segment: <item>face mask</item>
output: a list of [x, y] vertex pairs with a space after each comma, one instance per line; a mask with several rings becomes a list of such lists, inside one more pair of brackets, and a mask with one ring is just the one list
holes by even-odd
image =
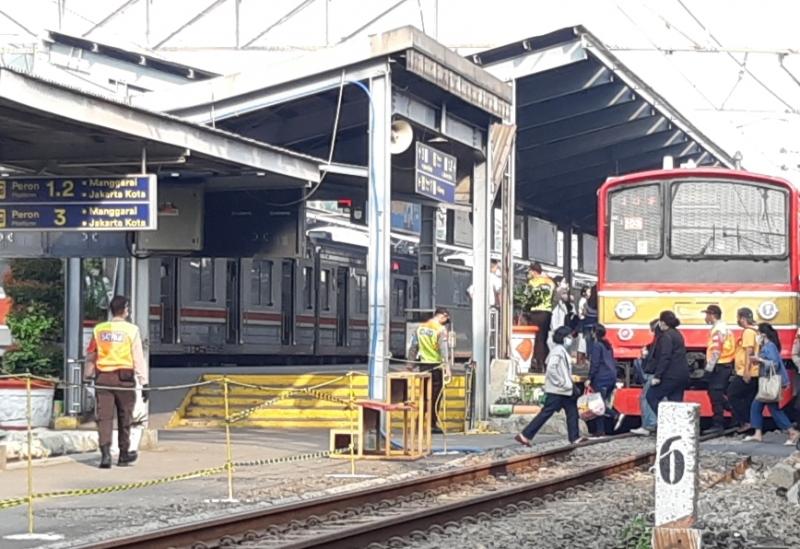
[[565, 337], [563, 341], [564, 346], [568, 347], [572, 345], [573, 342], [573, 338], [571, 337]]
[[757, 340], [759, 344], [759, 345], [763, 345], [766, 341], [766, 337], [762, 335], [761, 335], [759, 336], [758, 336]]

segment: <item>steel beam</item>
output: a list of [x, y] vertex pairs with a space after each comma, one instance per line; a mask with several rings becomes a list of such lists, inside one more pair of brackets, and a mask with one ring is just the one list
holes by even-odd
[[516, 109], [516, 115], [520, 132], [530, 128], [590, 113], [635, 100], [637, 95], [626, 85], [614, 81], [607, 84], [593, 87], [570, 95], [543, 101], [527, 107]]
[[65, 280], [66, 294], [64, 314], [64, 351], [65, 356], [64, 369], [64, 381], [70, 385], [64, 390], [64, 410], [67, 415], [76, 415], [82, 413], [82, 389], [81, 385], [83, 370], [82, 360], [83, 356], [83, 302], [82, 295], [83, 283], [81, 258], [70, 258], [65, 261]]
[[547, 100], [576, 93], [589, 88], [606, 84], [614, 80], [613, 71], [593, 60], [591, 59], [560, 67], [532, 76], [517, 79], [517, 108], [523, 108]]
[[[557, 68], [566, 65], [586, 60], [587, 53], [580, 39], [533, 51], [523, 56], [517, 56], [485, 66], [486, 70], [504, 81], [510, 81]], [[483, 57], [482, 53], [477, 56]]]
[[29, 76], [19, 74], [6, 69], [0, 69], [0, 99], [23, 105], [29, 110], [38, 111], [44, 116], [69, 120], [81, 126], [92, 126], [131, 139], [174, 146], [182, 150], [189, 149], [193, 154], [307, 181], [318, 182], [320, 177], [317, 160], [248, 139], [203, 127], [163, 115], [133, 108], [114, 102], [51, 84]]
[[367, 218], [369, 229], [369, 249], [367, 258], [370, 342], [369, 371], [369, 396], [373, 399], [384, 399], [385, 379], [388, 372], [390, 347], [390, 333], [391, 217], [391, 154], [389, 150], [391, 131], [391, 77], [387, 64], [383, 74], [371, 79], [369, 87], [372, 105], [370, 117], [369, 152], [370, 161]]
[[402, 116], [431, 131], [440, 133], [457, 142], [482, 152], [484, 148], [484, 134], [477, 128], [454, 117], [448, 113], [446, 108], [438, 108], [408, 94], [395, 90], [393, 94], [393, 113]]
[[652, 106], [642, 101], [624, 103], [598, 111], [565, 119], [536, 127], [526, 129], [520, 132], [517, 139], [518, 147], [523, 149], [557, 142], [622, 124], [636, 120], [653, 116], [655, 112]]
[[437, 256], [436, 237], [436, 230], [437, 208], [433, 206], [423, 205], [421, 209], [421, 229], [419, 245], [418, 265], [419, 271], [419, 309], [436, 309], [436, 260]]
[[473, 169], [472, 184], [473, 216], [472, 220], [473, 234], [473, 290], [472, 313], [472, 345], [473, 359], [476, 363], [475, 394], [475, 405], [473, 417], [479, 420], [485, 420], [488, 416], [488, 390], [490, 379], [490, 361], [488, 340], [489, 332], [489, 282], [488, 275], [490, 252], [493, 239], [492, 211], [493, 199], [490, 192], [489, 171], [493, 152], [489, 141], [487, 144], [487, 156], [485, 160], [476, 163]]

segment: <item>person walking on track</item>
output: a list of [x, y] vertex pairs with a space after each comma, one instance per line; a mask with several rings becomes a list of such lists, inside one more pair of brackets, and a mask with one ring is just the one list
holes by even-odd
[[751, 407], [758, 390], [759, 365], [751, 359], [759, 356], [760, 349], [756, 323], [753, 316], [753, 312], [750, 308], [742, 307], [737, 312], [737, 321], [742, 330], [741, 334], [736, 343], [734, 372], [728, 387], [728, 399], [738, 426], [738, 433], [742, 434], [748, 432], [751, 428]]
[[522, 432], [516, 435], [515, 440], [521, 444], [530, 446], [532, 440], [544, 424], [551, 418], [553, 414], [563, 409], [566, 417], [568, 437], [570, 443], [582, 442], [579, 432], [577, 402], [578, 393], [572, 379], [572, 368], [570, 355], [567, 349], [572, 343], [571, 328], [563, 326], [556, 330], [553, 336], [554, 346], [547, 358], [544, 389], [545, 395], [545, 402], [543, 407], [537, 415], [525, 428]]
[[711, 400], [713, 413], [713, 427], [708, 431], [722, 431], [724, 427], [724, 411], [730, 407], [727, 396], [728, 384], [732, 373], [736, 347], [734, 335], [722, 319], [722, 311], [718, 305], [710, 304], [704, 311], [706, 324], [711, 325], [707, 346], [705, 367], [707, 378], [709, 395]]
[[446, 378], [450, 377], [448, 357], [448, 336], [446, 327], [450, 320], [449, 312], [443, 308], [437, 308], [431, 318], [419, 326], [412, 336], [408, 355], [411, 360], [417, 359], [421, 362], [420, 371], [431, 371], [432, 395], [434, 414], [434, 431], [441, 431], [443, 423], [438, 414], [438, 406], [443, 386], [443, 369], [446, 369]]
[[[111, 467], [110, 449], [115, 408], [118, 428], [119, 466], [126, 466], [135, 462], [138, 456], [136, 452], [130, 451], [130, 429], [136, 397], [136, 380], [144, 387], [148, 384], [148, 370], [145, 362], [141, 338], [138, 327], [127, 320], [130, 314], [128, 299], [122, 296], [115, 296], [110, 303], [111, 320], [97, 324], [94, 329], [92, 339], [87, 350], [85, 379], [94, 378], [96, 386], [96, 409], [101, 457], [100, 468], [106, 469]], [[142, 396], [146, 402], [147, 396], [146, 390]]]
[[677, 329], [680, 324], [679, 320], [672, 311], [667, 310], [660, 313], [659, 320], [661, 334], [657, 340], [657, 351], [656, 362], [650, 388], [647, 392], [646, 399], [657, 418], [658, 414], [658, 404], [665, 399], [674, 402], [682, 402], [685, 391], [689, 384], [690, 374], [685, 345], [683, 337]]
[[551, 320], [552, 302], [553, 295], [556, 286], [552, 279], [544, 273], [541, 264], [534, 262], [529, 267], [528, 284], [534, 293], [535, 298], [528, 315], [530, 322], [538, 328], [534, 344], [534, 359], [538, 367], [542, 367], [548, 355], [547, 343]]

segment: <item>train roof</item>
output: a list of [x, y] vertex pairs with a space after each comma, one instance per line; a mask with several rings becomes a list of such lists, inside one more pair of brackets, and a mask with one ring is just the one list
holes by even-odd
[[687, 168], [673, 169], [651, 170], [619, 176], [608, 177], [598, 192], [602, 193], [613, 187], [655, 180], [680, 179], [709, 178], [710, 183], [724, 179], [730, 179], [768, 184], [779, 186], [792, 190], [796, 190], [794, 186], [787, 180], [772, 176], [739, 170], [715, 167], [701, 167], [697, 168]]

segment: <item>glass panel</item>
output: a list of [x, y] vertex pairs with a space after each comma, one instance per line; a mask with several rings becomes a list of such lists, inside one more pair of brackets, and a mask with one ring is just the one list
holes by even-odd
[[709, 181], [675, 183], [673, 192], [671, 220], [671, 255], [681, 257], [775, 257], [784, 256], [788, 250], [786, 192], [782, 190], [744, 183]]
[[609, 211], [609, 252], [610, 256], [645, 257], [659, 256], [662, 252], [662, 205], [660, 187], [654, 184], [641, 186], [614, 191], [610, 196]]
[[303, 292], [304, 296], [304, 307], [307, 309], [313, 309], [314, 302], [313, 267], [306, 267], [303, 269], [304, 281], [304, 288]]

